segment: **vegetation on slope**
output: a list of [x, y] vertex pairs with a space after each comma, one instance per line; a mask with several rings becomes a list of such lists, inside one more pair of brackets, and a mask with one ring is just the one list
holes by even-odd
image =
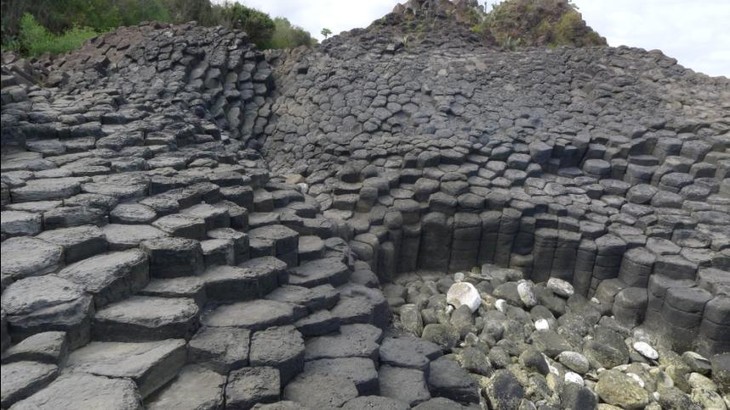
[[487, 33], [504, 47], [511, 48], [515, 46], [575, 46], [579, 47], [605, 45], [607, 41], [586, 25], [574, 4], [567, 0], [508, 0], [495, 5], [493, 9], [484, 15], [480, 22], [473, 26], [473, 30], [479, 33]]
[[66, 52], [78, 47], [87, 39], [120, 26], [136, 25], [144, 21], [156, 21], [170, 23], [179, 23], [194, 21], [206, 26], [222, 25], [231, 28], [242, 29], [248, 33], [252, 41], [261, 48], [287, 48], [317, 43], [309, 33], [283, 18], [272, 18], [267, 14], [236, 2], [226, 2], [222, 4], [213, 4], [207, 0], [1, 0], [2, 44], [3, 48], [34, 56], [48, 52], [54, 54]]
[[517, 47], [594, 46], [607, 45], [606, 41], [585, 23], [575, 5], [569, 0], [505, 0], [495, 5], [488, 12], [486, 5], [481, 5], [475, 0], [410, 0], [403, 4], [398, 4], [391, 14], [380, 20], [379, 24], [394, 25], [399, 27], [404, 34], [419, 37], [426, 37], [445, 28], [454, 33], [467, 28], [478, 37], [483, 44], [499, 46], [505, 49], [513, 49]]

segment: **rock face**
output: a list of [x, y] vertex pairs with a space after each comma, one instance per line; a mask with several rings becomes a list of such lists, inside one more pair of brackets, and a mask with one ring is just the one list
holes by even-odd
[[730, 147], [726, 112], [730, 82], [690, 72], [659, 52], [625, 48], [561, 48], [503, 52], [480, 45], [466, 29], [447, 32], [452, 22], [438, 7], [407, 22], [435, 24], [431, 35], [396, 39], [392, 16], [309, 49], [261, 52], [252, 47], [244, 33], [194, 25], [147, 24], [106, 34], [52, 63], [43, 88], [20, 79], [19, 65], [2, 67], [2, 332], [3, 408], [239, 408], [409, 408], [563, 408], [603, 406], [689, 408], [694, 404], [718, 407], [727, 391], [730, 317]]

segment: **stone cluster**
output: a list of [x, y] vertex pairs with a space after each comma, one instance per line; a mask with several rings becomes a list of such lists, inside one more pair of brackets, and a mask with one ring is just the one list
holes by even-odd
[[730, 405], [730, 128], [727, 117], [730, 81], [691, 73], [660, 53], [626, 48], [564, 49], [503, 52], [482, 48], [459, 36], [437, 40], [396, 38], [381, 24], [335, 37], [317, 48], [259, 53], [243, 33], [216, 28], [151, 24], [117, 30], [88, 42], [81, 50], [55, 60], [34, 62], [33, 73], [47, 73], [41, 85], [29, 85], [28, 62], [2, 67], [2, 239], [2, 408], [352, 409], [553, 408]]
[[[655, 345], [647, 331], [623, 325], [611, 311], [611, 303], [603, 294], [589, 300], [578, 293], [569, 282], [554, 278], [540, 284], [524, 279], [523, 271], [486, 264], [468, 273], [458, 272], [452, 277], [432, 272], [411, 273], [399, 276], [396, 281], [383, 286], [383, 292], [394, 314], [394, 328], [406, 334], [418, 336], [437, 345], [466, 370], [481, 389], [489, 409], [543, 408], [584, 409], [596, 408], [600, 402], [626, 409], [699, 408], [724, 408], [723, 394], [727, 394], [721, 374], [712, 381], [712, 363], [706, 358], [690, 350], [680, 355], [663, 344]], [[476, 310], [458, 302], [471, 299], [471, 295], [454, 289], [472, 288], [481, 302]], [[715, 371], [723, 372], [716, 364]], [[452, 394], [459, 390], [452, 387]]]

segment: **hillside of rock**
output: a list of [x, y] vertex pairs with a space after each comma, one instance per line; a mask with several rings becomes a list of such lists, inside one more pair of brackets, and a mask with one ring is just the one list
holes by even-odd
[[[2, 408], [229, 409], [391, 409], [729, 408], [730, 384], [730, 79], [694, 73], [658, 51], [604, 47], [529, 47], [510, 51], [488, 44], [453, 15], [430, 6], [467, 4], [412, 0], [369, 27], [341, 34], [314, 48], [260, 52], [250, 44], [245, 33], [216, 28], [152, 24], [123, 28], [89, 41], [81, 50], [49, 61], [13, 62], [2, 66]], [[420, 22], [437, 25], [422, 36], [404, 36], [402, 26]]]

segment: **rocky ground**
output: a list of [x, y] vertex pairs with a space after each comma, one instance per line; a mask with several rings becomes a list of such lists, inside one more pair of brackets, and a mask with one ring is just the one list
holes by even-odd
[[466, 35], [407, 39], [388, 29], [387, 18], [372, 27], [338, 35], [316, 49], [261, 53], [250, 45], [245, 34], [213, 27], [149, 25], [122, 29], [91, 41], [77, 52], [53, 61], [2, 65], [2, 408], [297, 408], [480, 408], [728, 408], [730, 396], [730, 81], [690, 72], [659, 52], [625, 48], [543, 49], [503, 52], [481, 47]]

